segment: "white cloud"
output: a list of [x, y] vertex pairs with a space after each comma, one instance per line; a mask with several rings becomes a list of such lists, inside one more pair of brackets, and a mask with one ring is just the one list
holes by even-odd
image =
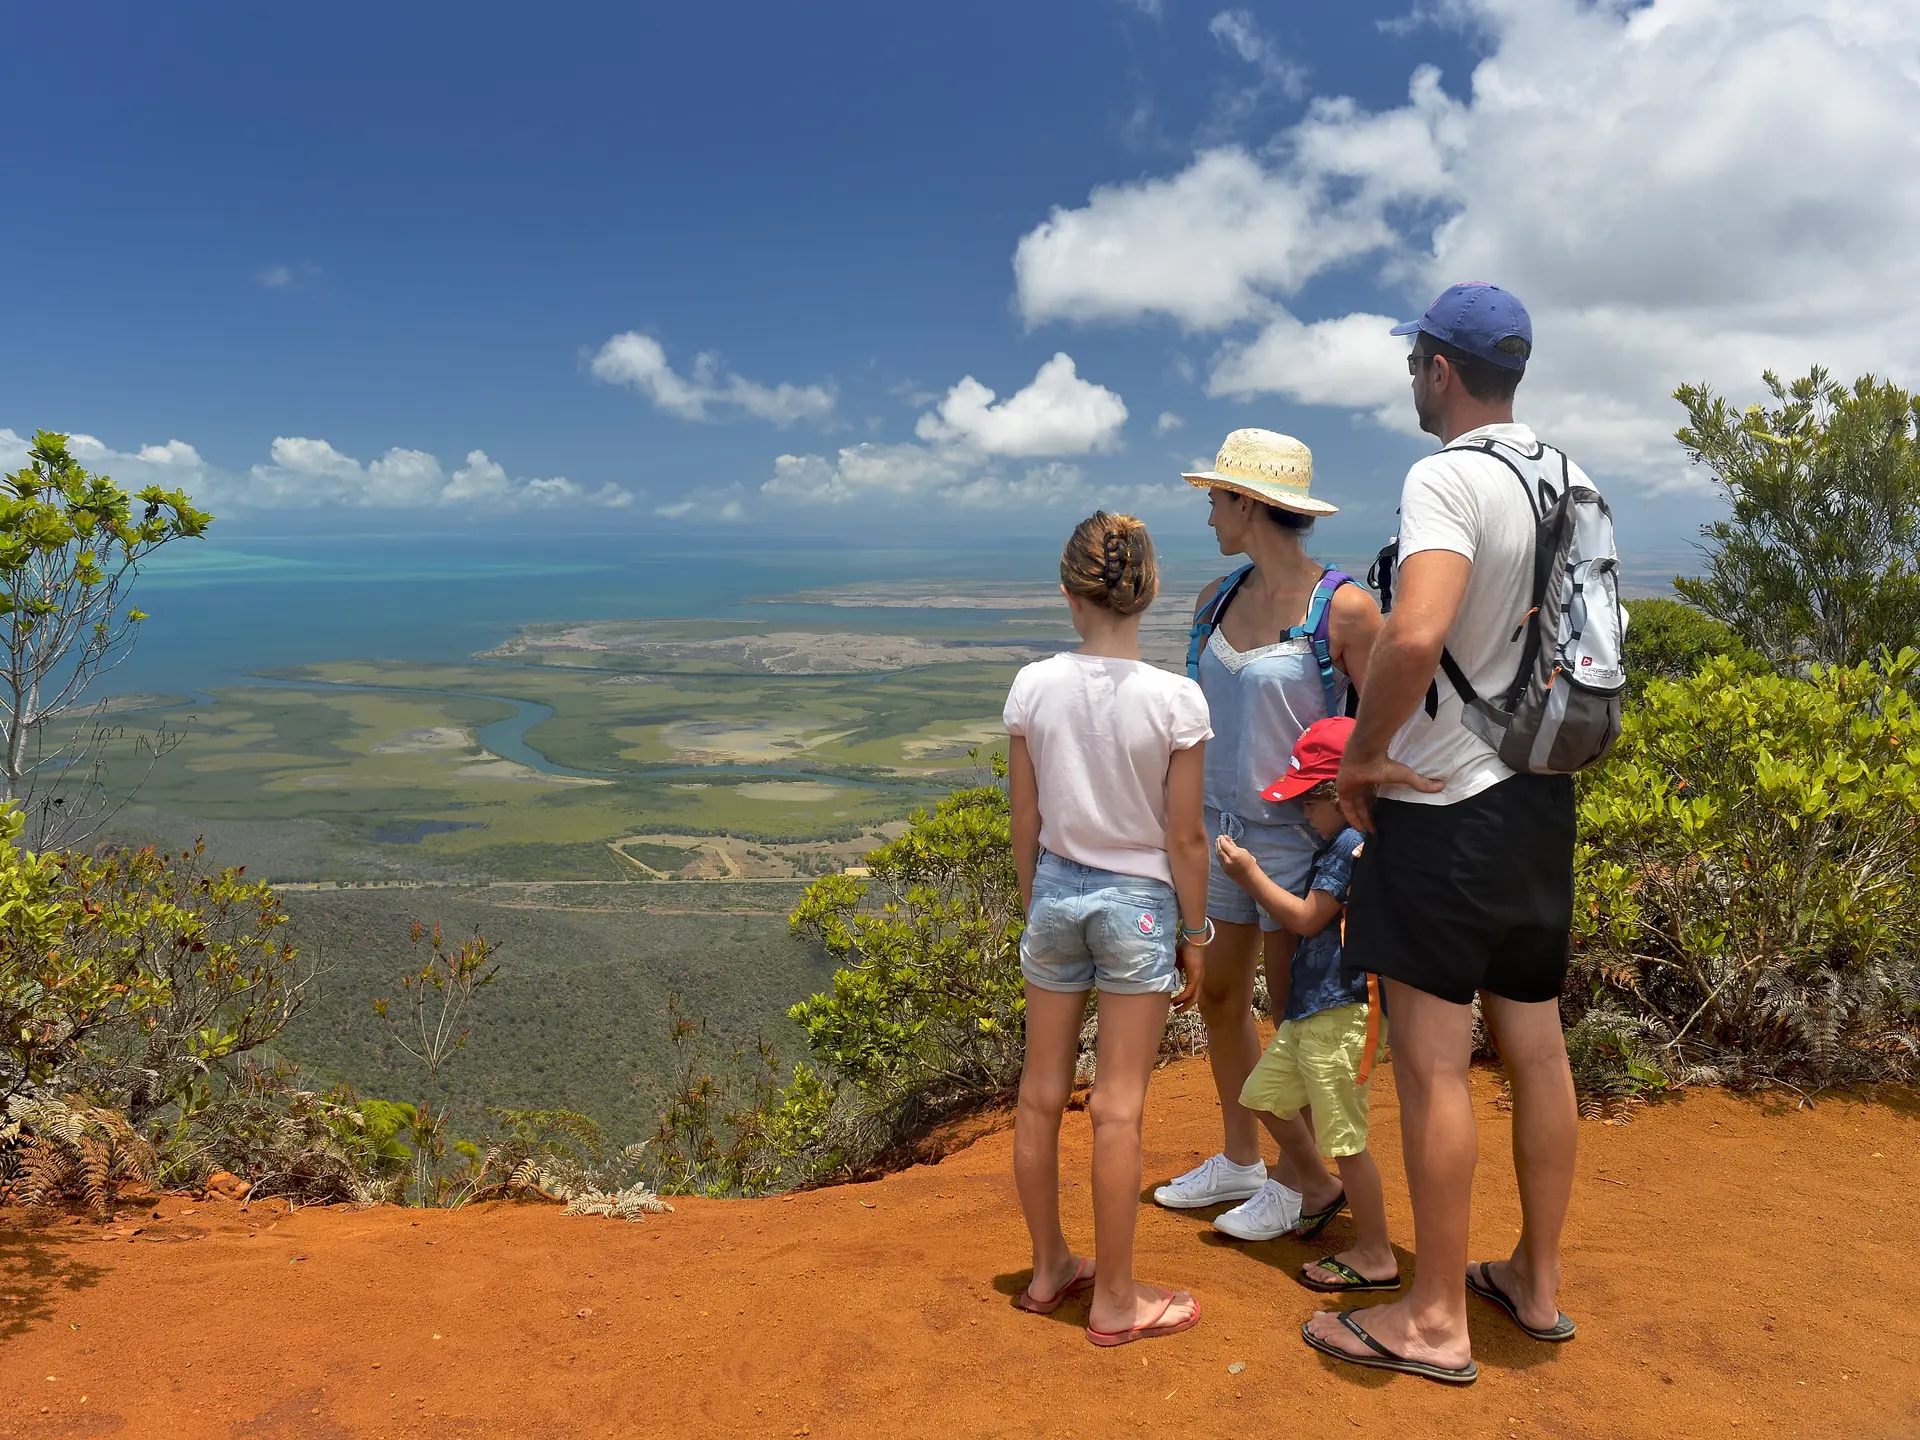
[[1059, 209], [1018, 243], [1014, 261], [1020, 309], [1027, 322], [1132, 320], [1157, 313], [1193, 330], [1232, 325], [1269, 309], [1272, 293], [1290, 293], [1334, 264], [1386, 245], [1393, 235], [1382, 216], [1352, 209], [1343, 215], [1320, 178], [1271, 172], [1251, 155], [1238, 149], [1207, 150], [1176, 176], [1096, 189], [1086, 207]]
[[1170, 318], [1188, 329], [1225, 333], [1208, 386], [1216, 394], [1267, 392], [1394, 415], [1407, 403], [1398, 352], [1367, 333], [1379, 316], [1296, 317], [1291, 308], [1309, 281], [1360, 269], [1402, 296], [1410, 317], [1450, 281], [1489, 278], [1520, 293], [1534, 314], [1538, 352], [1522, 394], [1523, 412], [1598, 470], [1661, 489], [1683, 470], [1671, 440], [1674, 384], [1697, 377], [1745, 393], [1765, 367], [1796, 372], [1819, 360], [1845, 376], [1871, 369], [1912, 381], [1920, 376], [1920, 190], [1911, 182], [1920, 127], [1920, 8], [1884, 0], [1451, 0], [1437, 13], [1482, 32], [1487, 49], [1464, 98], [1449, 96], [1430, 67], [1413, 74], [1407, 104], [1374, 114], [1345, 99], [1320, 99], [1261, 156], [1231, 146], [1202, 152], [1177, 174], [1097, 189], [1082, 207], [1058, 210], [1020, 241], [1014, 260], [1020, 308], [1030, 322]]
[[[366, 465], [320, 438], [278, 437], [271, 444], [268, 462], [237, 473], [210, 465], [191, 444], [175, 439], [122, 452], [88, 434], [70, 434], [69, 450], [88, 469], [111, 475], [124, 489], [136, 490], [150, 484], [186, 491], [198, 504], [210, 508], [310, 509], [326, 506], [384, 509], [450, 508], [501, 511], [580, 505], [619, 509], [632, 504], [633, 494], [610, 482], [592, 491], [564, 477], [513, 478], [481, 449], [468, 452], [465, 464], [448, 476], [434, 454], [396, 447]], [[31, 441], [8, 429], [0, 429], [0, 464], [10, 469], [25, 465]]]
[[934, 412], [920, 416], [915, 431], [922, 439], [974, 448], [985, 454], [1018, 457], [1077, 455], [1116, 448], [1128, 413], [1120, 395], [1078, 377], [1073, 359], [1062, 351], [1043, 364], [1029, 385], [996, 404], [995, 392], [968, 375], [952, 388]]
[[979, 466], [975, 457], [913, 444], [862, 443], [840, 449], [833, 460], [817, 455], [782, 454], [775, 459], [774, 475], [761, 489], [770, 497], [810, 504], [837, 503], [871, 497], [898, 499], [932, 497], [959, 489], [977, 474]]
[[1245, 9], [1218, 12], [1209, 23], [1209, 32], [1222, 47], [1256, 69], [1258, 81], [1251, 89], [1239, 92], [1228, 100], [1226, 118], [1247, 114], [1269, 91], [1296, 98], [1303, 92], [1307, 73], [1304, 67], [1282, 55], [1261, 31], [1252, 13]]
[[737, 483], [717, 491], [692, 491], [677, 501], [654, 507], [654, 515], [674, 520], [696, 519], [706, 521], [735, 522], [744, 518], [749, 497], [744, 486]]
[[1040, 510], [1071, 507], [1119, 506], [1150, 510], [1191, 498], [1185, 487], [1151, 486], [1118, 487], [1095, 484], [1078, 465], [1054, 460], [1013, 473], [976, 453], [941, 450], [913, 444], [863, 444], [841, 448], [834, 457], [785, 454], [776, 459], [774, 476], [761, 489], [770, 500], [806, 505], [840, 505], [852, 502], [959, 510]]
[[1303, 403], [1369, 407], [1384, 424], [1417, 431], [1411, 412], [1404, 362], [1409, 343], [1388, 333], [1396, 321], [1390, 317], [1361, 313], [1305, 324], [1282, 310], [1249, 342], [1230, 342], [1224, 347], [1207, 384], [1209, 394], [1242, 398], [1263, 392], [1281, 394]]
[[317, 279], [320, 273], [319, 267], [308, 262], [295, 265], [281, 264], [269, 265], [255, 272], [252, 278], [254, 283], [263, 288], [273, 290], [286, 290], [295, 288]]
[[823, 421], [830, 417], [837, 401], [833, 389], [819, 385], [797, 386], [786, 383], [768, 387], [723, 370], [719, 357], [709, 353], [696, 355], [690, 372], [684, 376], [673, 369], [660, 342], [648, 334], [629, 331], [609, 338], [588, 364], [592, 375], [607, 383], [628, 385], [650, 398], [656, 407], [686, 420], [709, 420], [712, 409], [730, 407], [783, 428], [799, 420]]
[[1155, 422], [1154, 429], [1156, 435], [1164, 435], [1183, 427], [1184, 421], [1181, 416], [1170, 411], [1165, 411], [1158, 416]]
[[[1072, 357], [1059, 352], [1041, 366], [1030, 384], [1003, 400], [970, 375], [951, 387], [936, 409], [920, 416], [915, 429], [921, 443], [864, 443], [841, 447], [832, 457], [815, 454], [781, 454], [761, 492], [771, 500], [802, 505], [835, 505], [858, 501], [897, 505], [930, 503], [957, 508], [1034, 507], [1082, 503], [1094, 492], [1081, 468], [1056, 458], [1109, 451], [1117, 447], [1128, 412], [1120, 395], [1079, 377]], [[1017, 472], [1006, 469], [1005, 460], [1046, 458], [1051, 462]]]

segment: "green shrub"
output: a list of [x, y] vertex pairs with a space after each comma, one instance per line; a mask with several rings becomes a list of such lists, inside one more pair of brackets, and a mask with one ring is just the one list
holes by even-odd
[[[915, 812], [905, 835], [868, 855], [869, 882], [833, 875], [815, 883], [792, 918], [794, 930], [818, 939], [839, 964], [832, 991], [803, 1001], [789, 1012], [805, 1031], [818, 1071], [800, 1075], [778, 1097], [782, 1135], [821, 1134], [828, 1168], [863, 1168], [942, 1118], [1014, 1094], [1023, 1060], [1024, 992], [1017, 952], [1024, 919], [1011, 852], [1007, 795], [996, 785], [958, 790], [932, 810]], [[846, 1092], [837, 1105], [823, 1099], [828, 1082]]]
[[236, 1079], [239, 1058], [275, 1039], [306, 1001], [315, 972], [281, 936], [285, 913], [270, 886], [245, 879], [244, 869], [207, 870], [200, 846], [174, 856], [150, 848], [114, 850], [98, 857], [74, 850], [33, 854], [19, 848], [20, 816], [9, 807], [0, 813], [0, 1094], [74, 1090], [142, 1125], [175, 1123]]
[[1641, 1066], [1683, 1083], [1786, 1084], [1806, 1088], [1913, 1076], [1920, 1043], [1920, 728], [1911, 688], [1920, 654], [1908, 649], [1874, 667], [1812, 669], [1811, 678], [1745, 674], [1731, 658], [1715, 659], [1686, 683], [1655, 681], [1628, 716], [1618, 752], [1583, 787], [1577, 872], [1576, 961], [1568, 1008], [1599, 1013]]
[[1677, 599], [1643, 598], [1630, 601], [1625, 651], [1629, 700], [1638, 699], [1653, 680], [1684, 680], [1713, 658], [1728, 657], [1742, 673], [1757, 673], [1766, 668], [1766, 660], [1748, 648], [1730, 627]]
[[809, 997], [788, 1012], [807, 1037], [812, 1062], [796, 1064], [783, 1085], [774, 1049], [763, 1041], [719, 1054], [709, 1028], [669, 1007], [677, 1063], [672, 1092], [649, 1148], [643, 1172], [662, 1193], [754, 1194], [862, 1172], [884, 1163], [941, 1120], [1014, 1094], [1023, 1060], [1024, 990], [1016, 954], [1024, 920], [1011, 853], [1007, 796], [996, 784], [958, 790], [929, 811], [916, 811], [902, 836], [867, 855], [867, 880], [836, 874], [812, 883], [790, 920], [793, 932], [817, 940], [837, 963], [832, 990]]
[[[777, 1057], [770, 1045], [736, 1046], [724, 1054], [715, 1054], [716, 1040], [708, 1024], [685, 1016], [676, 996], [669, 999], [670, 1040], [675, 1053], [675, 1079], [641, 1167], [648, 1184], [662, 1194], [724, 1195], [761, 1192], [775, 1187], [784, 1158], [771, 1138], [769, 1118], [779, 1106]], [[798, 1144], [789, 1154], [801, 1154]]]

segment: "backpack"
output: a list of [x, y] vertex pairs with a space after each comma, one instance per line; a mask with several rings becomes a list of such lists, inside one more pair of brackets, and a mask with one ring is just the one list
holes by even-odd
[[[1533, 455], [1487, 438], [1447, 448], [1480, 452], [1503, 464], [1520, 485], [1536, 518], [1535, 561], [1528, 610], [1510, 640], [1525, 640], [1514, 682], [1494, 700], [1479, 696], [1452, 655], [1443, 650], [1440, 668], [1464, 704], [1462, 723], [1517, 773], [1571, 774], [1596, 764], [1609, 753], [1621, 729], [1621, 698], [1625, 687], [1624, 644], [1628, 613], [1618, 594], [1619, 565], [1610, 508], [1595, 488], [1571, 482], [1567, 455], [1541, 442]], [[1380, 593], [1382, 613], [1391, 609], [1393, 570], [1399, 558], [1397, 537], [1379, 552], [1367, 580]], [[1437, 715], [1438, 683], [1430, 684], [1425, 706], [1429, 719]], [[1557, 456], [1558, 490], [1553, 482]]]
[[[1316, 582], [1303, 623], [1284, 632], [1281, 642], [1308, 638], [1318, 665], [1329, 718], [1340, 712], [1336, 673], [1330, 646], [1330, 610], [1332, 594], [1342, 585], [1359, 583], [1346, 573], [1329, 568]], [[1196, 614], [1190, 630], [1187, 658], [1187, 675], [1198, 683], [1201, 654], [1235, 594], [1254, 568], [1250, 563], [1223, 580], [1211, 601]], [[1357, 705], [1357, 691], [1349, 684], [1345, 714], [1352, 715]]]

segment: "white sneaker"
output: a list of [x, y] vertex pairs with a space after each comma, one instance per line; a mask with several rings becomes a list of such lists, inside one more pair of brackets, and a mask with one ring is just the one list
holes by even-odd
[[1213, 1155], [1192, 1170], [1157, 1188], [1154, 1193], [1156, 1203], [1166, 1208], [1190, 1209], [1246, 1199], [1256, 1194], [1266, 1181], [1266, 1167], [1259, 1162], [1243, 1166], [1233, 1162], [1223, 1153]]
[[1215, 1218], [1212, 1228], [1233, 1238], [1250, 1241], [1271, 1240], [1291, 1231], [1298, 1226], [1302, 1212], [1303, 1198], [1301, 1194], [1275, 1180], [1267, 1179], [1253, 1197]]

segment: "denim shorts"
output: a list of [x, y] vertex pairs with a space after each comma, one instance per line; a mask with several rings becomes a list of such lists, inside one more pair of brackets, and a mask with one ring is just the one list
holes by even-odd
[[1244, 822], [1240, 817], [1208, 807], [1205, 812], [1210, 848], [1208, 915], [1218, 923], [1257, 924], [1267, 933], [1285, 928], [1257, 906], [1250, 895], [1225, 874], [1211, 844], [1223, 833], [1252, 854], [1262, 871], [1284, 889], [1304, 896], [1312, 874], [1313, 859], [1321, 843], [1310, 827], [1303, 825], [1267, 825]]
[[1174, 888], [1156, 879], [1092, 868], [1043, 851], [1034, 879], [1033, 896], [1021, 945], [1021, 969], [1026, 982], [1038, 988], [1061, 992], [1083, 992], [1096, 986], [1103, 992], [1121, 994], [1175, 994], [1181, 988], [1174, 957], [1180, 916]]

